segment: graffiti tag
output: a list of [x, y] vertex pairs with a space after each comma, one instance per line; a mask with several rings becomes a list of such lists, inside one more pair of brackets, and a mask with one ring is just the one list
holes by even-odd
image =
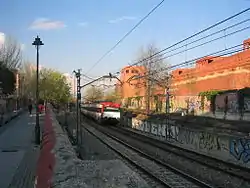
[[233, 140], [230, 142], [230, 151], [231, 155], [235, 157], [237, 160], [241, 160], [244, 163], [248, 163], [250, 160], [250, 139], [246, 139], [242, 138], [241, 139]]
[[201, 132], [203, 133], [200, 133], [199, 146], [200, 149], [215, 150], [220, 150], [221, 148], [219, 142], [218, 136], [213, 135], [205, 132]]

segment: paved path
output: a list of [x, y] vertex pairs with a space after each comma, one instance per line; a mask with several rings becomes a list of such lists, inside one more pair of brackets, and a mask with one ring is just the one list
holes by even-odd
[[31, 116], [27, 113], [25, 113], [14, 120], [10, 122], [7, 126], [4, 131], [0, 132], [0, 188], [17, 187], [27, 187], [27, 180], [25, 180], [25, 175], [27, 178], [27, 173], [34, 170], [35, 166], [36, 160], [33, 159], [32, 155], [34, 152], [34, 139], [35, 115]]

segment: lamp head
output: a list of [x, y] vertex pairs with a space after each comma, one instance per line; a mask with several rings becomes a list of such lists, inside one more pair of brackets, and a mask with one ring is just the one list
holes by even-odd
[[37, 36], [32, 44], [32, 45], [37, 46], [39, 46], [44, 45], [44, 44], [39, 37], [40, 36]]

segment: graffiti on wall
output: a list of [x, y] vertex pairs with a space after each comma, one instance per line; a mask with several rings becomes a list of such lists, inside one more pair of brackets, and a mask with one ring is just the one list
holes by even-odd
[[165, 131], [166, 139], [166, 140], [171, 141], [178, 141], [179, 139], [179, 127], [170, 125], [166, 125]]
[[237, 93], [223, 93], [225, 94], [221, 94], [217, 96], [216, 95], [215, 104], [216, 111], [224, 111], [225, 107], [226, 103], [225, 105], [225, 98], [228, 97], [228, 112], [237, 112], [238, 110], [238, 102]]
[[217, 135], [211, 133], [205, 132], [195, 131], [187, 129], [183, 129], [179, 132], [181, 133], [180, 135], [181, 143], [187, 145], [192, 145], [196, 148], [193, 149], [196, 149], [201, 150], [205, 152], [216, 151], [220, 151], [222, 150], [227, 151], [228, 149], [228, 143], [226, 142]]
[[[224, 93], [226, 94], [221, 94], [217, 96], [216, 97], [215, 103], [216, 107], [216, 111], [223, 111], [225, 107], [225, 97], [228, 96], [228, 112], [234, 113], [238, 113], [239, 109], [238, 111], [239, 105], [238, 100], [237, 93]], [[244, 111], [246, 112], [250, 112], [250, 98], [248, 97], [244, 97]]]
[[228, 151], [228, 142], [226, 142], [217, 135], [210, 133], [206, 132], [196, 131], [185, 128], [181, 128], [177, 126], [166, 126], [166, 140], [169, 141], [173, 142], [174, 141], [179, 143], [183, 145], [187, 145], [192, 146], [193, 149], [196, 149], [206, 151], [204, 152], [211, 151], [219, 151], [221, 150]]
[[232, 138], [231, 136], [223, 135], [217, 135], [219, 134], [198, 130], [193, 130], [189, 128], [183, 127], [171, 121], [167, 125], [166, 122], [158, 123], [160, 124], [133, 120], [132, 127], [143, 132], [157, 136], [161, 140], [165, 140], [170, 143], [202, 154], [212, 156], [219, 159], [235, 163], [235, 164], [250, 168], [250, 138]]
[[250, 98], [246, 98], [248, 97], [244, 98], [244, 111], [246, 112], [250, 112]]
[[171, 112], [174, 112], [181, 108], [188, 109], [189, 113], [190, 112], [194, 111], [195, 114], [199, 114], [207, 112], [211, 111], [210, 110], [210, 102], [206, 97], [203, 99], [202, 100], [201, 96], [175, 96], [173, 102], [172, 109], [171, 107]]
[[241, 138], [239, 139], [235, 139], [231, 140], [230, 145], [230, 153], [236, 160], [241, 161], [244, 163], [246, 163], [250, 162], [250, 139]]
[[176, 142], [183, 145], [188, 145], [194, 149], [199, 150], [206, 151], [204, 152], [214, 151], [218, 151], [222, 150], [227, 151], [229, 150], [228, 141], [226, 142], [217, 135], [210, 133], [201, 131], [197, 131], [182, 127], [174, 125], [174, 122], [169, 122], [169, 125], [163, 124], [156, 124], [148, 122], [144, 122], [133, 118], [132, 123], [132, 128], [148, 133], [163, 137], [169, 142]]

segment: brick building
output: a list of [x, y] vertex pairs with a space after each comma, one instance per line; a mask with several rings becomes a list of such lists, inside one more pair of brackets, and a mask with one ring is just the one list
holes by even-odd
[[[208, 56], [196, 61], [194, 67], [190, 68], [182, 68], [172, 71], [172, 76], [170, 85], [171, 97], [170, 105], [171, 107], [171, 111], [175, 111], [178, 107], [187, 108], [192, 106], [196, 109], [197, 113], [201, 113], [201, 97], [199, 96], [202, 92], [217, 91], [239, 90], [243, 88], [250, 87], [250, 39], [243, 41], [243, 51], [230, 56], [220, 57]], [[145, 108], [146, 82], [145, 78], [131, 79], [132, 78], [136, 78], [136, 75], [143, 75], [147, 72], [144, 66], [129, 66], [122, 69], [120, 79], [123, 83], [119, 85], [118, 89], [124, 101], [132, 98], [132, 103], [136, 103], [134, 99], [142, 96], [137, 105], [130, 104], [130, 106], [139, 106]], [[155, 107], [156, 95], [158, 101], [160, 100], [163, 104], [162, 109], [165, 109], [164, 105], [165, 103], [165, 88], [160, 88], [159, 86], [152, 92], [151, 103], [151, 107]], [[204, 104], [204, 108], [202, 109], [202, 113], [210, 110], [210, 101], [205, 99]]]
[[[172, 110], [173, 110], [179, 107], [187, 108], [187, 101], [193, 105], [191, 106], [195, 106], [196, 110], [200, 109], [200, 99], [199, 95], [203, 92], [214, 91], [219, 91], [219, 92], [231, 90], [237, 90], [245, 88], [250, 86], [250, 48], [249, 50], [250, 43], [250, 39], [243, 41], [243, 51], [230, 56], [224, 57], [206, 57], [196, 61], [195, 67], [191, 68], [173, 70], [172, 74], [173, 78], [171, 82], [172, 94]], [[209, 111], [210, 106], [209, 101], [205, 101], [205, 111]]]
[[[130, 103], [134, 103], [136, 101], [129, 101], [130, 99], [142, 96], [144, 96], [146, 91], [145, 83], [145, 79], [143, 78], [138, 78], [141, 76], [145, 75], [146, 71], [147, 72], [145, 67], [143, 66], [125, 66], [121, 71], [120, 78], [121, 84], [119, 81], [117, 84], [117, 89], [121, 96], [123, 105], [125, 105], [128, 103], [129, 106], [135, 106]], [[144, 103], [141, 99], [140, 104], [140, 105], [144, 104]]]

